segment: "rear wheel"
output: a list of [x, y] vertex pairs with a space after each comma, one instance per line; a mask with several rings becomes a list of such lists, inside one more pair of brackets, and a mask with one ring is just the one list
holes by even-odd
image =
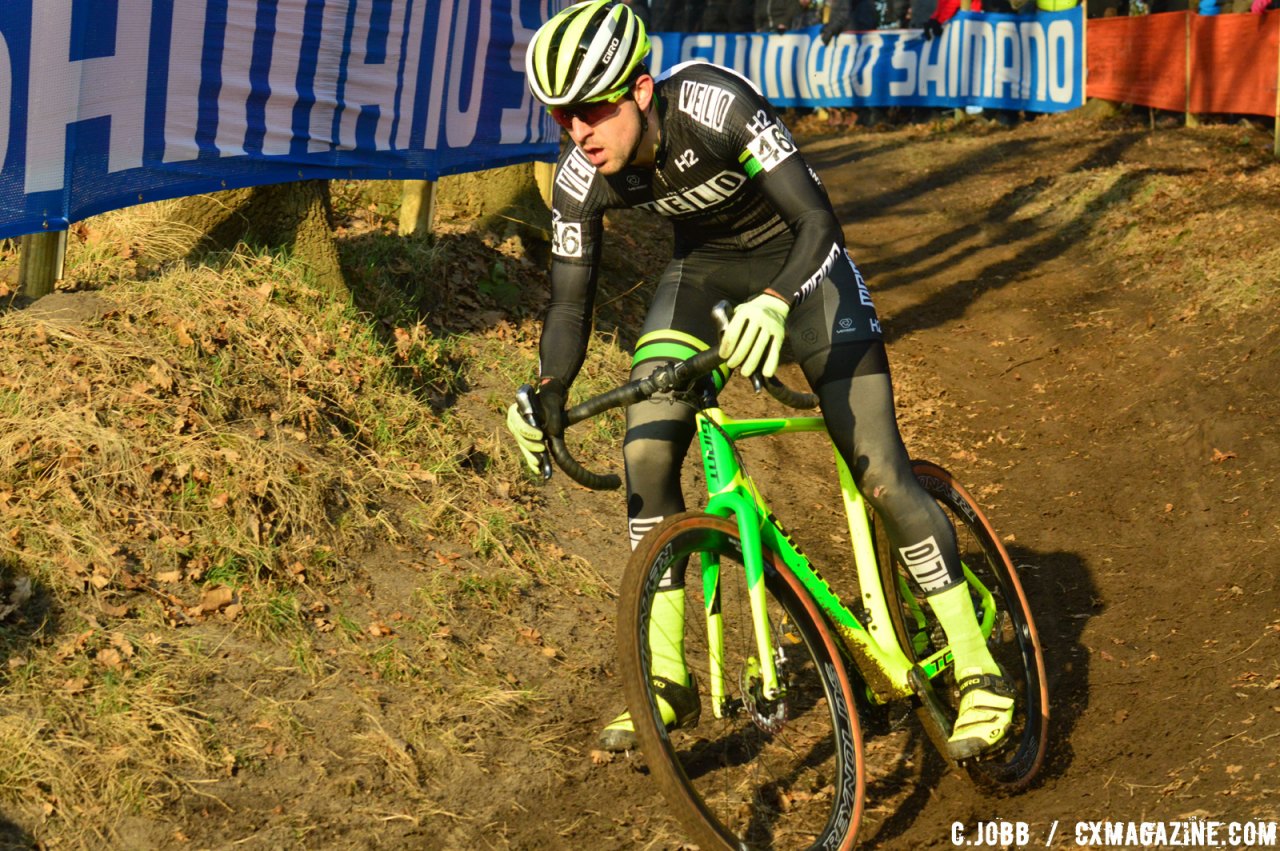
[[[851, 848], [860, 820], [865, 782], [861, 738], [853, 692], [835, 637], [809, 594], [776, 554], [764, 551], [768, 627], [782, 693], [771, 699], [762, 693], [757, 652], [736, 524], [701, 512], [670, 517], [645, 536], [630, 560], [623, 583], [619, 615], [620, 663], [627, 703], [644, 756], [674, 814], [702, 848]], [[649, 669], [649, 616], [661, 577], [686, 560], [684, 656], [701, 702], [699, 719], [668, 732], [661, 718]], [[720, 655], [708, 637], [708, 612], [720, 615], [724, 694], [712, 695], [711, 659]], [[708, 577], [718, 574], [718, 590], [704, 593], [703, 564]]]
[[[973, 779], [981, 785], [1012, 792], [1026, 787], [1038, 773], [1046, 752], [1049, 709], [1046, 674], [1040, 644], [1027, 600], [1009, 556], [975, 501], [945, 469], [929, 462], [912, 462], [916, 477], [942, 508], [955, 529], [960, 554], [979, 624], [989, 633], [987, 645], [1016, 692], [1014, 721], [1004, 743], [963, 764]], [[960, 699], [948, 653], [939, 655], [946, 647], [945, 636], [919, 590], [899, 561], [885, 557], [889, 549], [880, 534], [881, 569], [896, 634], [908, 657], [925, 666], [949, 716], [948, 723], [953, 722]]]

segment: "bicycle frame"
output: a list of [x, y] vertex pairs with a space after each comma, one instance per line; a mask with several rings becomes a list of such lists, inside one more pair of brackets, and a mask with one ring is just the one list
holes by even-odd
[[[812, 565], [768, 508], [754, 482], [740, 464], [733, 443], [751, 437], [804, 432], [827, 432], [821, 417], [732, 419], [717, 406], [698, 410], [696, 422], [709, 495], [708, 514], [737, 519], [764, 697], [771, 700], [781, 695], [772, 637], [766, 609], [762, 544], [777, 552], [831, 621], [854, 660], [875, 701], [882, 703], [919, 693], [952, 659], [948, 648], [914, 665], [906, 656], [894, 633], [880, 576], [867, 505], [841, 455], [834, 452], [865, 616], [861, 619], [845, 605]], [[704, 553], [701, 570], [711, 655], [710, 690], [716, 716], [721, 718], [727, 693], [723, 657], [723, 633], [717, 604], [719, 563]], [[990, 594], [965, 567], [966, 578], [987, 602], [980, 628], [988, 638], [994, 625]]]

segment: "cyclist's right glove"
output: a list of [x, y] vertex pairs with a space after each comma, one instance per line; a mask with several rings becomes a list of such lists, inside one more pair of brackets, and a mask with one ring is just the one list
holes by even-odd
[[767, 290], [736, 308], [721, 341], [719, 352], [731, 369], [741, 368], [743, 375], [751, 375], [758, 367], [762, 376], [768, 378], [775, 374], [779, 362], [786, 321], [791, 304], [771, 291]]
[[564, 427], [564, 410], [565, 390], [564, 383], [554, 377], [543, 380], [534, 398], [536, 417], [542, 424], [542, 428], [527, 422], [520, 410], [517, 402], [508, 407], [507, 426], [515, 438], [523, 456], [534, 473], [543, 473], [541, 457], [546, 451], [545, 435], [562, 436]]

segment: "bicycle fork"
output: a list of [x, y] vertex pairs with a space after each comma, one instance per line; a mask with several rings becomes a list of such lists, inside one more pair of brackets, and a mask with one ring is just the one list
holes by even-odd
[[[784, 694], [778, 674], [776, 654], [767, 609], [767, 596], [764, 581], [764, 569], [759, 528], [750, 522], [738, 524], [756, 654], [750, 669], [742, 674], [758, 686], [758, 696], [767, 701], [775, 701]], [[700, 557], [709, 650], [709, 673], [711, 681], [708, 685], [716, 717], [724, 717], [730, 692], [726, 684], [730, 673], [725, 669], [724, 632], [719, 583], [720, 567], [719, 560], [704, 552]], [[754, 516], [754, 511], [749, 510], [737, 516]]]

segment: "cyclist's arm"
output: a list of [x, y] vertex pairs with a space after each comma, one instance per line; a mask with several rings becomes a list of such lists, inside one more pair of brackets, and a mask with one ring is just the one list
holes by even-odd
[[610, 191], [585, 158], [571, 146], [563, 153], [555, 173], [552, 196], [552, 251], [550, 300], [545, 312], [539, 347], [539, 374], [541, 379], [559, 378], [567, 389], [575, 378], [585, 358], [592, 321], [603, 235], [603, 216], [611, 201]]
[[[551, 296], [545, 313], [539, 348], [539, 374], [541, 378], [558, 377], [567, 387], [573, 382], [584, 360], [591, 326], [597, 282], [597, 263], [587, 265], [573, 264], [553, 259], [551, 269]], [[599, 247], [595, 251], [595, 260], [599, 259]]]
[[758, 187], [795, 235], [795, 242], [783, 266], [768, 287], [795, 306], [809, 296], [827, 275], [835, 263], [843, 258], [845, 247], [843, 234], [827, 196], [808, 166], [797, 151], [770, 172], [761, 172], [757, 177]]
[[727, 77], [736, 88], [734, 111], [727, 140], [733, 147], [733, 154], [743, 165], [754, 186], [771, 205], [795, 236], [795, 243], [786, 261], [769, 285], [769, 289], [795, 306], [814, 291], [836, 262], [843, 258], [845, 245], [842, 231], [823, 187], [800, 153], [789, 132], [767, 100], [743, 77], [736, 83], [733, 76]]

